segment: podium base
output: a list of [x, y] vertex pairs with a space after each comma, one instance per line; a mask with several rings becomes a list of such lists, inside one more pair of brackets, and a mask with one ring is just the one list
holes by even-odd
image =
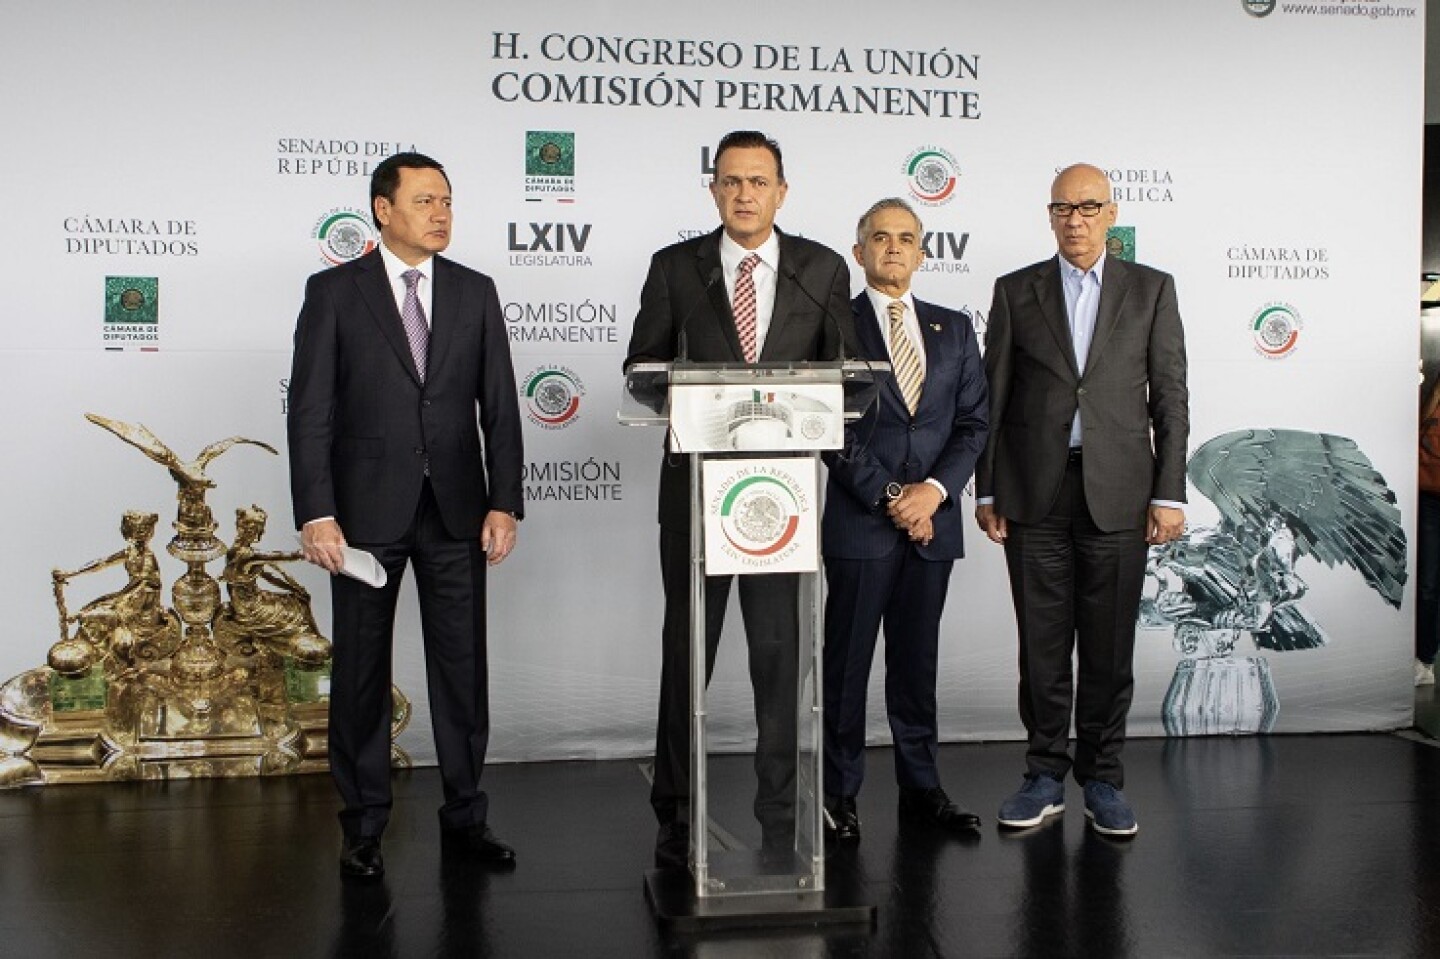
[[832, 882], [829, 876], [825, 891], [803, 893], [781, 892], [700, 898], [695, 895], [693, 878], [687, 871], [654, 869], [646, 872], [644, 878], [646, 897], [658, 924], [663, 930], [679, 933], [712, 932], [740, 929], [811, 925], [864, 924], [873, 927], [877, 908], [865, 901], [858, 884], [851, 882]]

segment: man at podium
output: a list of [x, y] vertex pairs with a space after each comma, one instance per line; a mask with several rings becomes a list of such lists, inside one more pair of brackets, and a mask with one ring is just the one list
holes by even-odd
[[[722, 224], [714, 232], [666, 247], [654, 254], [642, 292], [625, 363], [690, 361], [728, 364], [841, 359], [854, 339], [848, 300], [849, 270], [841, 257], [823, 245], [779, 231], [773, 223], [788, 190], [780, 147], [758, 131], [734, 131], [721, 138], [714, 155], [715, 174], [709, 188]], [[665, 606], [662, 633], [662, 667], [652, 804], [660, 824], [655, 855], [656, 867], [685, 868], [689, 845], [690, 597], [689, 457], [676, 454], [663, 458], [659, 494], [660, 554]], [[742, 576], [739, 591], [755, 695], [757, 730], [755, 811], [766, 843], [788, 844], [794, 828], [795, 704], [798, 676], [798, 577], [795, 573]], [[707, 682], [719, 641], [731, 577], [708, 577], [706, 587]]]

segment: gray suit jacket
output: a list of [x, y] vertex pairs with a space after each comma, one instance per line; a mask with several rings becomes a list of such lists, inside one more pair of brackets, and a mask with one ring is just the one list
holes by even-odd
[[1070, 335], [1057, 257], [998, 278], [988, 322], [985, 359], [990, 401], [990, 436], [977, 473], [977, 497], [993, 497], [997, 514], [1020, 523], [1037, 523], [1053, 507], [1066, 467], [1072, 419], [1078, 407], [1083, 428], [1084, 484], [1092, 519], [1104, 531], [1144, 527], [1151, 499], [1185, 502], [1185, 467], [1189, 429], [1184, 338], [1172, 276], [1155, 269], [1110, 258], [1106, 260], [1096, 326], [1083, 376], [1079, 372]]

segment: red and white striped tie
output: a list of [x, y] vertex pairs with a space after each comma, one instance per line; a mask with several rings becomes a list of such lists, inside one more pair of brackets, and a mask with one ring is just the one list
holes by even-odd
[[757, 355], [757, 317], [756, 294], [753, 276], [753, 271], [760, 261], [759, 255], [752, 253], [743, 259], [739, 265], [735, 286], [733, 308], [737, 331], [742, 348], [744, 358], [747, 363], [755, 363]]

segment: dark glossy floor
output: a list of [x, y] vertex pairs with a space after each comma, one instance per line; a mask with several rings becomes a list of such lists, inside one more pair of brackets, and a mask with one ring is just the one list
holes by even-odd
[[643, 775], [633, 761], [496, 767], [487, 773], [495, 828], [519, 849], [519, 867], [497, 874], [443, 857], [433, 816], [440, 789], [434, 769], [398, 775], [396, 816], [386, 837], [387, 878], [371, 886], [342, 883], [336, 870], [335, 802], [327, 776], [58, 787], [0, 794], [0, 956], [270, 957], [345, 956], [637, 957], [1012, 956], [1047, 957], [1440, 956], [1440, 748], [1414, 733], [1192, 740], [1143, 740], [1130, 743], [1128, 794], [1138, 810], [1141, 834], [1129, 844], [1103, 840], [1086, 830], [1077, 789], [1062, 820], [1025, 835], [1003, 836], [993, 826], [994, 807], [1018, 782], [1022, 748], [1016, 744], [946, 746], [941, 768], [951, 792], [983, 813], [987, 828], [976, 841], [957, 842], [897, 828], [887, 751], [870, 753], [871, 780], [860, 800], [865, 837], [855, 854], [830, 866], [854, 869], [879, 912], [876, 927], [673, 938], [656, 929], [641, 890], [654, 833]]

